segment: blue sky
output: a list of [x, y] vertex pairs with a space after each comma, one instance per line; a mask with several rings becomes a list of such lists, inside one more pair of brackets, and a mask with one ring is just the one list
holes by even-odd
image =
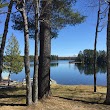
[[[92, 25], [88, 23], [87, 24], [87, 20], [86, 22], [77, 26], [73, 27], [71, 27], [69, 26], [59, 32], [59, 35], [57, 39], [53, 39], [52, 42], [52, 53], [57, 54], [61, 56], [63, 55], [64, 56], [71, 56], [75, 54], [79, 54], [77, 53], [81, 50], [88, 49], [93, 49], [94, 47], [94, 43], [95, 29], [94, 25]], [[98, 39], [97, 49], [100, 50], [105, 50], [106, 48], [106, 29], [104, 29], [104, 31], [99, 34]]]
[[[59, 34], [58, 38], [57, 39], [53, 39], [52, 42], [52, 53], [57, 54], [60, 56], [72, 56], [79, 53], [80, 50], [89, 49], [93, 49], [94, 47], [95, 32], [96, 28], [97, 14], [97, 8], [89, 7], [87, 5], [87, 0], [79, 0], [76, 5], [74, 9], [75, 9], [81, 12], [81, 14], [87, 16], [87, 17], [84, 23], [74, 26], [68, 26], [60, 31]], [[97, 46], [97, 50], [106, 50], [106, 30], [107, 18], [105, 18], [105, 28], [101, 31], [103, 32], [98, 33], [98, 39]], [[95, 1], [94, 1], [95, 3], [97, 2]], [[93, 0], [88, 0], [91, 1]]]
[[[83, 14], [88, 16], [87, 17], [84, 23], [74, 26], [68, 26], [61, 30], [59, 32], [58, 38], [54, 39], [52, 39], [52, 43], [51, 54], [53, 54], [61, 56], [72, 56], [76, 54], [81, 50], [88, 49], [93, 49], [94, 43], [95, 31], [96, 21], [96, 17], [97, 13], [96, 9], [94, 10], [88, 10], [87, 12], [86, 7], [83, 11], [80, 7], [79, 11]], [[24, 52], [24, 42], [23, 33], [19, 31], [13, 31], [11, 27], [12, 23], [10, 22], [9, 30], [8, 34], [7, 39], [11, 36], [12, 33], [16, 36], [19, 42], [20, 46], [21, 53], [23, 56]], [[97, 50], [106, 50], [106, 26], [101, 33], [99, 33], [98, 39]], [[3, 15], [4, 16], [0, 16], [2, 21], [2, 23], [0, 23], [0, 34], [4, 33], [3, 32], [4, 24], [5, 16]], [[34, 40], [30, 39], [30, 55], [33, 55], [34, 53]], [[81, 5], [80, 3], [77, 3], [76, 8], [78, 9]]]

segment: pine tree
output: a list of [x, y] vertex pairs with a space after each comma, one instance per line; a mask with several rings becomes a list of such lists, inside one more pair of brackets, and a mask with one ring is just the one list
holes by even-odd
[[[84, 18], [84, 16], [81, 16], [78, 12], [74, 12], [72, 8], [72, 6], [75, 2], [75, 0], [49, 0], [48, 2], [46, 1], [41, 0], [40, 2], [42, 7], [41, 8], [39, 20], [41, 24], [40, 27], [41, 30], [40, 31], [41, 35], [40, 33], [40, 53], [39, 70], [39, 90], [39, 98], [42, 98], [45, 94], [49, 95], [48, 94], [50, 90], [50, 62], [51, 44], [51, 38], [56, 36], [58, 31], [67, 25], [75, 25], [80, 23], [83, 22]], [[32, 5], [32, 3], [33, 2], [29, 1], [26, 6], [28, 7], [26, 7], [28, 14], [33, 12], [32, 16], [28, 16], [29, 32], [30, 35], [34, 35], [32, 37], [37, 40], [38, 38], [37, 39], [35, 38], [37, 29], [35, 25], [36, 19], [35, 20], [36, 12], [34, 17], [34, 11], [28, 5], [35, 6], [36, 7], [34, 4]], [[20, 14], [16, 14], [12, 17], [12, 21], [16, 24], [12, 27], [15, 29], [20, 30], [20, 31], [24, 29], [25, 25], [24, 26], [23, 20]], [[33, 88], [35, 88], [36, 86], [36, 89], [33, 89], [33, 94], [37, 94], [35, 93], [37, 90], [37, 86], [36, 85], [37, 81], [34, 80]], [[35, 54], [36, 62], [34, 64], [35, 69], [34, 69], [37, 73], [37, 56]], [[36, 79], [37, 78], [37, 74], [34, 74], [34, 78], [32, 79]], [[46, 74], [47, 76], [41, 83], [41, 81]], [[45, 65], [48, 64], [48, 67], [42, 65]], [[43, 88], [44, 84], [45, 82], [45, 88]], [[30, 11], [28, 13], [28, 10], [32, 10]], [[36, 47], [36, 51], [37, 50], [38, 47]], [[51, 9], [48, 8], [51, 7]], [[48, 33], [47, 34], [47, 35], [44, 34]], [[37, 43], [36, 46], [38, 45]], [[38, 52], [34, 52], [36, 53]], [[44, 5], [45, 4], [47, 5]], [[35, 98], [34, 99], [35, 101]]]
[[32, 104], [32, 89], [30, 75], [30, 65], [29, 50], [29, 32], [28, 23], [28, 19], [26, 11], [26, 5], [27, 1], [23, 0], [19, 1], [18, 1], [16, 5], [16, 8], [20, 13], [22, 17], [23, 21], [24, 29], [23, 27], [24, 31], [24, 41], [25, 45], [24, 50], [24, 60], [25, 70], [26, 84], [26, 104], [28, 105]]
[[1, 73], [2, 75], [3, 63], [3, 59], [4, 51], [6, 40], [7, 35], [8, 31], [8, 28], [10, 19], [11, 11], [12, 13], [13, 0], [10, 0], [10, 2], [8, 6], [8, 11], [5, 22], [3, 35], [2, 38], [1, 42], [0, 55], [0, 81], [2, 80], [2, 76]]
[[[6, 65], [7, 68], [5, 68], [9, 70], [9, 74], [8, 81], [10, 78], [10, 74], [13, 73], [17, 73], [21, 71], [22, 71], [23, 67], [23, 59], [20, 55], [19, 44], [15, 36], [12, 34], [12, 35], [8, 41], [8, 45], [6, 47], [6, 52], [5, 50], [6, 55], [4, 60], [6, 64]], [[8, 84], [9, 86], [9, 83]]]

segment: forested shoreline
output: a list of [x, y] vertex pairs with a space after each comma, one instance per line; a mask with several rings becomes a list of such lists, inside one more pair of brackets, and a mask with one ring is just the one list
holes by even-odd
[[[79, 53], [75, 61], [78, 62], [76, 61], [81, 62], [84, 64], [90, 65], [91, 63], [93, 66], [94, 62], [94, 50], [90, 49], [86, 49], [84, 50], [79, 52]], [[99, 65], [107, 65], [107, 52], [104, 50], [100, 50], [96, 52], [96, 63]]]

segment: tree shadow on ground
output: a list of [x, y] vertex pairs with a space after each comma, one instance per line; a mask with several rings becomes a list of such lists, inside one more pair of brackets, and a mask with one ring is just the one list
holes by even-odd
[[28, 106], [25, 104], [10, 104], [4, 103], [0, 103], [0, 106]]
[[8, 87], [0, 88], [0, 106], [26, 106], [26, 104], [24, 100], [26, 99], [25, 91], [25, 87], [18, 87], [12, 86], [14, 87], [10, 86]]
[[[57, 96], [52, 96], [55, 97], [56, 97], [67, 100], [76, 101], [82, 102], [86, 104], [105, 104], [104, 102], [102, 103], [99, 101], [101, 100], [95, 101], [89, 101], [78, 99], [70, 98]], [[81, 96], [80, 98], [82, 98]], [[79, 97], [78, 96], [78, 98], [79, 98]], [[101, 99], [102, 99], [102, 98], [101, 97]], [[103, 99], [104, 101], [104, 98]]]
[[51, 88], [53, 89], [52, 92], [53, 97], [56, 97], [68, 100], [77, 101], [82, 102], [88, 104], [104, 104], [104, 103], [106, 96], [106, 90], [100, 87], [97, 88], [97, 92], [95, 92], [93, 91], [93, 87], [91, 86], [61, 86], [58, 85], [54, 86], [54, 90], [53, 87]]
[[0, 95], [0, 98], [17, 98], [22, 97], [26, 97], [26, 95]]

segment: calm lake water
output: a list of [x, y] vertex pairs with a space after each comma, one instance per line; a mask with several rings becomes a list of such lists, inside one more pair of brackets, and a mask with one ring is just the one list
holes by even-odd
[[[52, 61], [51, 64], [51, 78], [57, 82], [58, 84], [69, 85], [93, 85], [94, 83], [93, 84], [94, 79], [92, 78], [94, 78], [93, 73], [93, 66], [88, 66], [90, 67], [85, 66], [85, 67], [80, 64], [81, 65], [69, 64], [69, 61], [61, 61], [55, 62], [57, 61]], [[106, 86], [106, 67], [99, 67], [97, 70], [97, 85], [101, 85]], [[11, 78], [12, 80], [21, 81], [19, 82], [23, 81], [24, 77], [25, 79], [25, 75], [24, 72], [25, 74], [24, 67], [23, 69], [20, 73], [16, 74], [11, 74]], [[33, 65], [31, 65], [31, 78], [33, 75]]]

